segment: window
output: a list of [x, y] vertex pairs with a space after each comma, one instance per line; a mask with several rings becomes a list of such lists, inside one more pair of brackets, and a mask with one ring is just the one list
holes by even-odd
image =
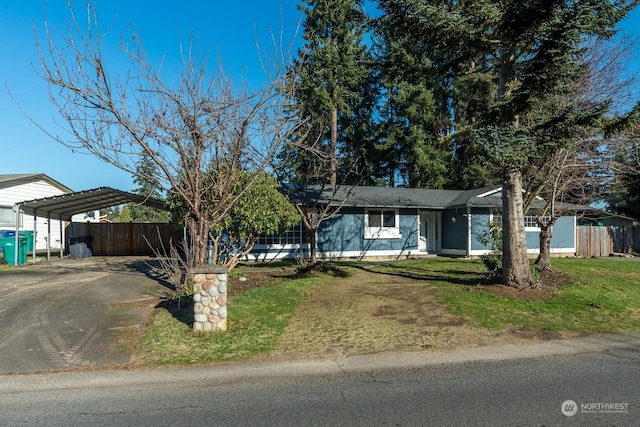
[[[536, 215], [525, 215], [524, 220], [524, 226], [526, 230], [533, 231], [539, 230], [540, 228], [536, 220]], [[491, 217], [491, 222], [495, 224], [502, 224], [502, 215], [494, 213]], [[544, 216], [542, 219], [545, 224], [548, 224], [551, 219], [551, 216]]]
[[[16, 226], [15, 214], [12, 207], [8, 207], [0, 206], [0, 225], [5, 226]], [[22, 225], [22, 215], [20, 215], [20, 225]]]
[[365, 211], [365, 238], [369, 239], [380, 238], [401, 238], [399, 227], [399, 215], [397, 210], [372, 210]]
[[258, 240], [257, 245], [291, 245], [304, 243], [308, 243], [309, 241], [307, 234], [303, 229], [302, 225], [300, 222], [299, 224], [286, 231], [283, 235], [271, 235], [261, 236]]
[[[524, 221], [525, 229], [538, 229], [540, 228], [536, 220], [536, 216], [534, 215], [527, 215], [524, 217]], [[551, 220], [550, 216], [546, 216], [542, 217], [542, 219], [543, 224], [548, 224]]]

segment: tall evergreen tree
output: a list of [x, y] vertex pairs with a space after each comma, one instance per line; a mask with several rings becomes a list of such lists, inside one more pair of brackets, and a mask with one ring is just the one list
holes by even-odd
[[[157, 166], [147, 154], [143, 154], [138, 164], [138, 169], [133, 181], [137, 186], [133, 193], [146, 197], [162, 200], [162, 193], [160, 190], [161, 186], [157, 179]], [[144, 205], [130, 204], [129, 207], [131, 214], [132, 221], [137, 222], [151, 222], [164, 223], [168, 222], [168, 216], [167, 212], [152, 208]]]
[[448, 102], [438, 95], [443, 86], [438, 84], [438, 75], [434, 74], [433, 55], [433, 47], [423, 45], [411, 35], [381, 24], [383, 17], [375, 27], [375, 49], [377, 62], [379, 66], [379, 77], [381, 93], [378, 116], [379, 122], [376, 147], [370, 154], [371, 162], [376, 164], [377, 178], [383, 178], [386, 184], [392, 186], [400, 185], [418, 188], [441, 188], [446, 185], [451, 164], [451, 147], [449, 142], [439, 138], [447, 131], [449, 110], [442, 105]]
[[617, 23], [636, 5], [638, 1], [578, 0], [571, 1], [549, 0], [478, 0], [474, 1], [412, 0], [380, 0], [379, 4], [385, 14], [384, 25], [400, 33], [409, 34], [431, 46], [438, 46], [438, 70], [441, 75], [459, 79], [463, 76], [491, 77], [488, 83], [493, 90], [485, 109], [469, 119], [467, 128], [457, 127], [456, 132], [466, 135], [480, 147], [487, 158], [502, 170], [503, 202], [503, 283], [519, 288], [535, 284], [527, 258], [524, 222], [523, 177], [530, 161], [565, 144], [575, 130], [574, 125], [582, 120], [590, 120], [597, 116], [598, 108], [585, 113], [570, 104], [553, 111], [542, 111], [541, 107], [558, 95], [575, 89], [570, 85], [585, 71], [579, 59], [587, 37], [592, 35], [611, 36]]
[[[308, 141], [319, 143], [326, 164], [308, 165], [297, 174], [302, 175], [310, 166], [327, 170], [327, 182], [335, 186], [338, 182], [340, 168], [353, 163], [358, 155], [358, 143], [355, 137], [362, 135], [360, 118], [363, 104], [363, 88], [370, 70], [370, 57], [364, 44], [366, 18], [362, 0], [305, 0], [299, 7], [305, 15], [303, 36], [305, 43], [299, 54], [298, 62], [299, 74], [299, 84], [296, 96], [302, 107], [303, 114], [308, 120], [310, 137]], [[308, 151], [301, 154], [313, 158], [320, 158]]]
[[[316, 233], [323, 222], [337, 212], [333, 205], [340, 202], [337, 198], [339, 186], [359, 183], [362, 172], [368, 167], [363, 162], [362, 148], [373, 134], [369, 129], [375, 98], [367, 85], [371, 82], [371, 58], [364, 42], [367, 18], [364, 12], [363, 0], [304, 0], [299, 7], [305, 14], [303, 37], [305, 41], [295, 65], [296, 90], [294, 95], [300, 108], [306, 127], [298, 131], [299, 139], [294, 138], [281, 152], [280, 158], [284, 160], [284, 166], [278, 169], [281, 181], [295, 184], [285, 187], [292, 197], [306, 202], [296, 206], [310, 243], [309, 261], [312, 265], [316, 260]], [[328, 194], [333, 203], [320, 203], [317, 196]], [[318, 187], [327, 190], [318, 192]]]

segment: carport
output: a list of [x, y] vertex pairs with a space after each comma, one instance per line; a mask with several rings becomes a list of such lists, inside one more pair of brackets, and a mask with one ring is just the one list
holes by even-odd
[[[84, 212], [102, 209], [127, 203], [135, 203], [163, 210], [165, 206], [163, 201], [107, 187], [99, 187], [99, 188], [25, 201], [15, 204], [13, 209], [16, 213], [15, 254], [15, 265], [18, 266], [19, 236], [19, 213], [34, 216], [34, 231], [36, 227], [36, 217], [48, 218], [47, 229], [47, 259], [51, 260], [51, 220], [60, 220], [60, 258], [64, 257], [63, 248], [63, 221], [70, 222], [73, 215]], [[36, 256], [35, 247], [32, 256], [35, 264]]]

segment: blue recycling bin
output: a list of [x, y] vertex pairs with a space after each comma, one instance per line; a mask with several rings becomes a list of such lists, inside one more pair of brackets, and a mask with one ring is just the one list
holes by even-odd
[[10, 230], [2, 229], [4, 230], [0, 230], [0, 238], [10, 237], [14, 237], [15, 235], [15, 230]]

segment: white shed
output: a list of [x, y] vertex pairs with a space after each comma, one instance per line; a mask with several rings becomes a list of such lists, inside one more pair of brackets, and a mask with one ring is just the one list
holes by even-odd
[[[44, 174], [0, 174], [0, 230], [16, 230], [16, 213], [12, 210], [15, 204], [23, 201], [71, 193], [72, 190]], [[46, 217], [34, 217], [20, 213], [18, 218], [20, 230], [34, 231], [34, 245], [36, 250], [47, 250], [47, 236], [51, 235], [50, 249], [59, 249], [64, 242], [60, 242], [61, 231], [64, 227], [61, 221], [52, 219], [50, 225]]]

